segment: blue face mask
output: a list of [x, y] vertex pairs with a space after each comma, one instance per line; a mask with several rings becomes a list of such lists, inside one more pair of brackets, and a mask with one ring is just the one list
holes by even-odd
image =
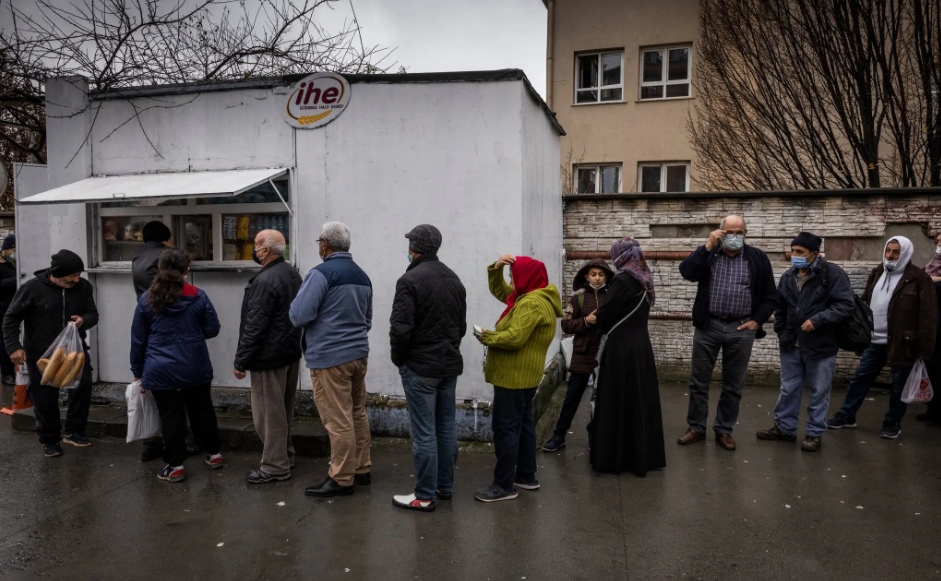
[[726, 234], [722, 243], [723, 247], [733, 252], [737, 252], [743, 248], [744, 244], [744, 235], [740, 234]]
[[808, 263], [805, 257], [792, 256], [791, 259], [792, 266], [797, 269], [803, 269], [808, 267]]
[[413, 262], [414, 259], [411, 253], [409, 253], [407, 254], [409, 263]]

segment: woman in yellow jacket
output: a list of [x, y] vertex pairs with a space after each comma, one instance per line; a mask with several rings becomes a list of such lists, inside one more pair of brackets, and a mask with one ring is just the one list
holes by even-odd
[[[518, 495], [516, 488], [534, 490], [540, 488], [536, 476], [536, 436], [533, 412], [533, 399], [544, 374], [546, 353], [556, 334], [559, 319], [564, 315], [558, 287], [549, 283], [545, 264], [532, 258], [504, 255], [488, 269], [489, 287], [494, 297], [507, 305], [494, 330], [480, 333], [478, 338], [488, 349], [485, 371], [486, 381], [494, 386], [492, 417], [495, 451], [497, 458], [493, 484], [476, 491], [475, 498], [486, 503], [514, 499]], [[503, 267], [510, 265], [511, 283], [507, 284], [504, 278]]]

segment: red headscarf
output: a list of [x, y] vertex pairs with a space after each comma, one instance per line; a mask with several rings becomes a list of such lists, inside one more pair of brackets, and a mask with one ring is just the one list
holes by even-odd
[[497, 324], [505, 317], [514, 306], [519, 297], [533, 291], [547, 287], [549, 283], [547, 271], [544, 263], [528, 257], [520, 256], [510, 267], [514, 292], [507, 297], [507, 307], [498, 320]]

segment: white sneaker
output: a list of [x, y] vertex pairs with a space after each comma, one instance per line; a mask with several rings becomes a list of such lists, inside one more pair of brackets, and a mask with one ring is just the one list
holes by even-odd
[[408, 495], [397, 495], [393, 497], [393, 505], [402, 508], [413, 510], [428, 512], [434, 511], [436, 507], [436, 504], [434, 500], [418, 500], [413, 493]]

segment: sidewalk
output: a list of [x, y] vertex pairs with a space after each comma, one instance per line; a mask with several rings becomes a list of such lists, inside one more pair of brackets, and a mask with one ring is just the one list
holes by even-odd
[[[888, 396], [876, 392], [860, 413], [860, 429], [827, 434], [819, 454], [802, 453], [797, 444], [755, 441], [754, 431], [769, 426], [777, 391], [766, 388], [747, 389], [737, 432], [739, 450], [729, 454], [711, 441], [684, 449], [672, 443], [685, 427], [685, 386], [662, 385], [668, 467], [643, 478], [592, 474], [587, 464], [584, 404], [563, 454], [539, 454], [541, 491], [521, 492], [518, 500], [488, 505], [473, 501], [473, 490], [489, 483], [494, 460], [489, 454], [461, 454], [453, 501], [440, 501], [435, 514], [414, 513], [391, 507], [391, 496], [411, 491], [412, 461], [408, 444], [397, 440], [378, 441], [373, 448], [373, 486], [359, 488], [355, 495], [330, 501], [304, 497], [303, 488], [324, 478], [326, 458], [300, 458], [292, 481], [252, 488], [243, 479], [258, 461], [257, 453], [227, 453], [227, 468], [211, 473], [196, 457], [187, 462], [188, 481], [174, 486], [155, 480], [158, 463], [140, 464], [138, 447], [105, 437], [86, 450], [65, 446], [65, 457], [45, 460], [32, 434], [14, 431], [0, 419], [0, 579], [318, 579], [539, 580], [678, 579], [941, 579], [941, 554], [936, 545], [941, 518], [941, 427], [915, 422], [912, 408], [897, 442], [877, 437]], [[844, 392], [836, 392], [831, 409], [838, 407]]]

